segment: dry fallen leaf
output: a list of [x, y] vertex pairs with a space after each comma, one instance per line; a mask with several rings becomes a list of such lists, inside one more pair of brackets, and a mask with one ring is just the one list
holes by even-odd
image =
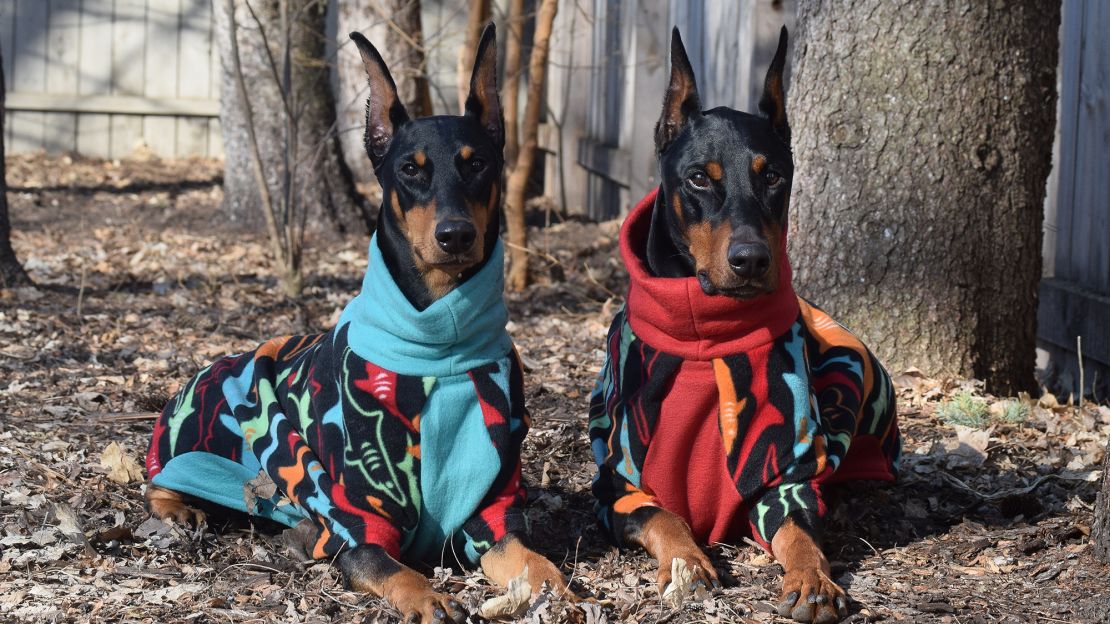
[[95, 556], [96, 552], [91, 545], [84, 532], [76, 513], [70, 505], [63, 503], [57, 503], [54, 507], [54, 513], [58, 523], [58, 530], [72, 542], [83, 547], [85, 552], [86, 556]]
[[522, 573], [509, 581], [507, 591], [503, 594], [485, 601], [480, 607], [478, 611], [479, 616], [486, 619], [510, 619], [520, 616], [528, 607], [530, 600], [532, 589], [528, 580], [528, 567], [526, 566]]
[[132, 481], [141, 481], [143, 477], [142, 469], [136, 461], [116, 442], [112, 442], [102, 451], [100, 465], [109, 470], [108, 479], [121, 484], [126, 484]]
[[249, 513], [255, 513], [257, 508], [257, 499], [270, 500], [274, 497], [277, 492], [277, 486], [266, 471], [261, 470], [255, 477], [243, 485], [243, 498]]
[[679, 608], [692, 596], [699, 601], [705, 598], [707, 591], [700, 583], [695, 590], [690, 588], [695, 579], [695, 572], [697, 568], [690, 568], [685, 560], [681, 558], [673, 558], [671, 564], [672, 581], [665, 588], [662, 597], [663, 602], [671, 608]]

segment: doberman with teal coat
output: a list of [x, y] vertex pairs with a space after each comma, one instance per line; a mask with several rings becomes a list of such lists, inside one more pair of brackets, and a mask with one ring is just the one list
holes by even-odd
[[[496, 44], [492, 24], [480, 39], [464, 115], [409, 119], [380, 53], [359, 33], [352, 33], [369, 78], [365, 145], [385, 197], [360, 293], [346, 306], [335, 328], [325, 334], [275, 338], [252, 352], [219, 358], [189, 381], [158, 418], [147, 459], [149, 507], [159, 518], [200, 522], [204, 515], [187, 504], [190, 496], [293, 526], [311, 557], [335, 560], [352, 587], [384, 597], [408, 618], [437, 623], [462, 622], [468, 617], [458, 601], [434, 591], [426, 577], [401, 563], [463, 559], [481, 566], [487, 577], [503, 586], [527, 570], [534, 594], [545, 584], [557, 591], [566, 590], [565, 578], [551, 562], [526, 547], [520, 448], [529, 424], [523, 398], [521, 365], [505, 328], [508, 316], [503, 299], [503, 247], [498, 236], [504, 129], [496, 82]], [[243, 496], [258, 482], [274, 482], [274, 496]]]

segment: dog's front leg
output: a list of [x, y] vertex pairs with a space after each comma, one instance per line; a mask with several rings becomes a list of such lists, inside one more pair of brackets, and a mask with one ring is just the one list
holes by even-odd
[[336, 563], [345, 576], [350, 587], [357, 591], [367, 592], [383, 598], [400, 611], [405, 622], [416, 621], [426, 624], [462, 624], [468, 617], [461, 604], [450, 596], [434, 591], [427, 577], [393, 559], [380, 545], [362, 545], [343, 552], [336, 558]]
[[509, 533], [495, 543], [493, 547], [481, 556], [480, 563], [483, 573], [493, 582], [506, 588], [511, 580], [519, 576], [527, 569], [528, 573], [527, 579], [535, 596], [546, 582], [554, 594], [561, 595], [569, 591], [565, 578], [555, 565], [545, 557], [528, 548], [520, 537], [513, 533]]
[[721, 587], [716, 570], [707, 555], [696, 543], [689, 527], [684, 520], [675, 514], [659, 507], [651, 506], [642, 506], [629, 513], [623, 520], [623, 538], [628, 543], [641, 545], [658, 563], [657, 584], [661, 594], [672, 580], [672, 567], [675, 559], [683, 559], [694, 575], [693, 584], [701, 583], [706, 589]]
[[830, 577], [830, 565], [814, 536], [819, 519], [810, 515], [790, 514], [771, 539], [772, 552], [784, 569], [784, 580], [778, 611], [784, 617], [790, 617], [798, 622], [824, 624], [835, 622], [847, 615], [847, 598], [845, 592]]

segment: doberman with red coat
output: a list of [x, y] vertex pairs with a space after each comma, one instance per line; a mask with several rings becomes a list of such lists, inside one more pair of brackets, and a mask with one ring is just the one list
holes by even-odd
[[750, 535], [773, 554], [786, 572], [778, 612], [801, 622], [833, 622], [847, 615], [847, 596], [830, 575], [830, 565], [819, 544], [829, 485], [846, 480], [894, 481], [901, 447], [891, 382], [878, 360], [849, 332], [793, 292], [786, 248], [787, 218], [793, 167], [783, 85], [787, 35], [785, 27], [766, 78], [758, 115], [722, 107], [702, 112], [693, 71], [676, 28], [672, 37], [670, 79], [655, 136], [661, 184], [632, 210], [621, 231], [621, 254], [631, 276], [627, 303], [612, 322], [607, 345], [607, 358], [591, 400], [589, 433], [599, 471], [593, 486], [603, 527], [617, 544], [644, 547], [659, 563], [658, 583], [661, 592], [672, 583], [672, 567], [679, 558], [693, 571], [694, 585], [719, 587], [717, 571], [698, 543], [739, 542]]

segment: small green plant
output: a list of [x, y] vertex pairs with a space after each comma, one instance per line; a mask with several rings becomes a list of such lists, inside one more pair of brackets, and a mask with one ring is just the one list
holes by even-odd
[[937, 416], [947, 423], [979, 428], [983, 427], [988, 421], [989, 409], [985, 401], [975, 398], [968, 392], [960, 392], [952, 397], [952, 399], [942, 402], [937, 408]]
[[1016, 400], [1007, 400], [1002, 405], [1002, 412], [1000, 417], [1002, 421], [1013, 424], [1017, 424], [1024, 423], [1028, 418], [1030, 414], [1030, 409], [1028, 404], [1022, 401]]

